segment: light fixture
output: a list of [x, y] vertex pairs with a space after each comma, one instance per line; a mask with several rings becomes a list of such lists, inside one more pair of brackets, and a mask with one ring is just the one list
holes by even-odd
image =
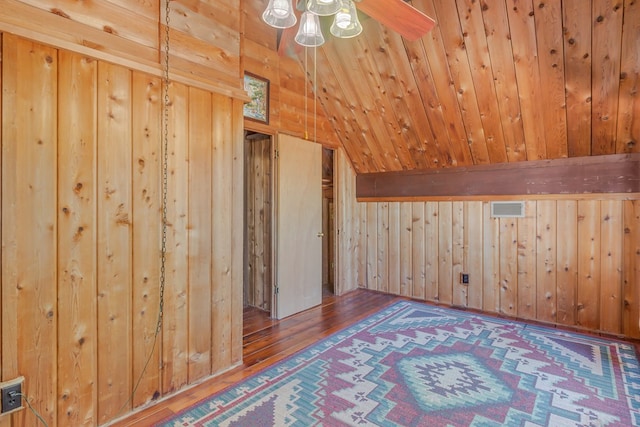
[[[298, 10], [303, 10], [295, 40], [298, 44], [309, 47], [321, 46], [325, 41], [320, 24], [319, 16], [335, 15], [330, 30], [331, 34], [339, 38], [350, 38], [359, 35], [363, 29], [359, 21], [355, 5], [352, 0], [299, 0]], [[294, 25], [297, 20], [293, 10], [291, 0], [269, 0], [268, 5], [262, 16], [263, 20], [272, 27], [279, 28], [288, 28]]]
[[335, 14], [341, 7], [342, 0], [308, 0], [307, 6], [307, 10], [312, 13], [321, 16], [327, 16]]
[[263, 13], [262, 18], [268, 25], [277, 28], [288, 28], [293, 26], [297, 21], [296, 15], [294, 14], [291, 0], [269, 0], [268, 6]]
[[358, 19], [355, 5], [352, 0], [343, 0], [340, 8], [336, 14], [332, 25], [329, 32], [335, 36], [341, 38], [350, 38], [359, 35], [363, 29]]
[[320, 46], [325, 42], [320, 26], [319, 16], [309, 11], [305, 11], [301, 17], [299, 28], [294, 40], [300, 45], [309, 47]]

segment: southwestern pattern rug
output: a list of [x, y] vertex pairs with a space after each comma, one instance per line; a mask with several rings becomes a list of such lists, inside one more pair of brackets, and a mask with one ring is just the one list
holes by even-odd
[[640, 426], [640, 367], [633, 344], [614, 341], [413, 302], [400, 302], [386, 308], [376, 314], [205, 400], [161, 425], [175, 427], [198, 426], [502, 426], [536, 427], [595, 426]]

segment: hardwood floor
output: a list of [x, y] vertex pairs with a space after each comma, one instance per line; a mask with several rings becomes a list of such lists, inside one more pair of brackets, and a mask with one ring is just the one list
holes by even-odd
[[357, 290], [340, 297], [328, 294], [324, 294], [322, 305], [279, 321], [269, 318], [265, 313], [255, 309], [245, 309], [243, 332], [243, 365], [157, 403], [111, 425], [114, 426], [149, 426], [175, 414], [209, 396], [283, 359], [313, 343], [360, 320], [386, 306], [402, 298], [365, 290]]

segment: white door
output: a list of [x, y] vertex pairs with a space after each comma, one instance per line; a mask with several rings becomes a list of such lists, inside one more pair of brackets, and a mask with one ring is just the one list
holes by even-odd
[[322, 297], [322, 145], [287, 135], [279, 135], [277, 142], [278, 157], [276, 163], [277, 172], [276, 249], [276, 280], [274, 289], [275, 317], [281, 319], [322, 303]]

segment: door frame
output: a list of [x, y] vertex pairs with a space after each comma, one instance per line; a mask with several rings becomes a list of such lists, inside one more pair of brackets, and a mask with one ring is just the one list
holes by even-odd
[[[277, 183], [278, 176], [276, 155], [277, 157], [278, 138], [282, 135], [289, 135], [270, 130], [266, 130], [261, 126], [253, 126], [245, 121], [244, 132], [244, 138], [246, 142], [248, 132], [254, 132], [264, 135], [270, 139], [270, 145], [271, 167], [269, 181], [271, 189], [270, 209], [271, 221], [270, 228], [271, 238], [268, 244], [271, 255], [269, 280], [270, 284], [271, 302], [269, 309], [269, 315], [275, 319], [277, 300], [276, 290], [277, 268], [277, 219], [278, 190]], [[338, 248], [339, 235], [338, 227], [340, 198], [338, 194], [338, 183], [337, 158], [339, 150], [334, 147], [328, 147], [316, 142], [325, 149], [333, 150], [332, 165], [334, 223], [333, 232], [330, 241], [333, 247], [333, 259], [328, 259], [328, 263], [333, 263], [334, 294], [339, 296], [340, 288], [339, 273], [340, 264], [338, 260], [339, 255]], [[249, 280], [248, 271], [248, 240], [247, 235], [248, 213], [246, 186], [247, 170], [245, 174], [243, 220], [243, 275], [245, 281]], [[246, 291], [245, 282], [243, 282], [243, 293]], [[243, 151], [244, 163], [247, 153]], [[319, 286], [323, 286], [321, 279]], [[294, 135], [289, 136], [299, 137]]]
[[[282, 318], [322, 303], [323, 284], [322, 277], [322, 145], [293, 135], [279, 134], [275, 146], [276, 150], [275, 173], [274, 205], [276, 210], [273, 224], [276, 229], [273, 236], [275, 251], [274, 255], [275, 275], [272, 317]], [[294, 176], [302, 176], [301, 165], [303, 170], [315, 168], [315, 179], [308, 181], [309, 175], [299, 181], [303, 186], [298, 191], [318, 191], [314, 198], [304, 197], [305, 200], [317, 209], [309, 211], [307, 215], [299, 216], [291, 210], [281, 211], [283, 200], [287, 202], [286, 210], [290, 203], [295, 209], [303, 199], [284, 198], [281, 192], [284, 180], [283, 174], [285, 170], [289, 173], [293, 170]], [[283, 264], [290, 256], [286, 256], [301, 246], [292, 242], [296, 241], [289, 232], [292, 230], [280, 224], [290, 219], [293, 228], [297, 226], [307, 240], [302, 240], [302, 251], [297, 252], [294, 258], [300, 258], [298, 264]], [[307, 291], [302, 299], [295, 299], [292, 293], [287, 293], [287, 286], [293, 292], [295, 279], [300, 272], [305, 279], [299, 284]], [[286, 241], [279, 241], [283, 232], [288, 236]], [[315, 261], [307, 259], [304, 254], [311, 254], [312, 258], [318, 257]], [[303, 182], [311, 182], [307, 188]], [[288, 248], [281, 248], [284, 243]], [[306, 268], [298, 268], [302, 264]]]
[[[247, 132], [252, 132], [263, 135], [269, 139], [269, 154], [270, 158], [269, 183], [270, 190], [269, 207], [270, 222], [269, 227], [270, 238], [267, 244], [271, 255], [270, 260], [270, 271], [268, 279], [270, 287], [269, 292], [270, 301], [268, 313], [273, 318], [274, 308], [274, 298], [275, 270], [276, 266], [275, 259], [275, 224], [276, 220], [275, 197], [275, 171], [276, 135], [271, 132], [249, 126], [244, 126], [244, 140], [243, 144], [246, 144], [247, 136]], [[245, 183], [243, 187], [244, 196], [243, 221], [243, 273], [244, 277], [243, 286], [243, 301], [245, 300], [246, 282], [250, 280], [248, 272], [249, 264], [248, 218], [248, 208], [247, 181], [248, 171], [246, 167], [247, 160], [247, 154], [245, 150], [243, 157], [245, 167], [244, 178]]]

